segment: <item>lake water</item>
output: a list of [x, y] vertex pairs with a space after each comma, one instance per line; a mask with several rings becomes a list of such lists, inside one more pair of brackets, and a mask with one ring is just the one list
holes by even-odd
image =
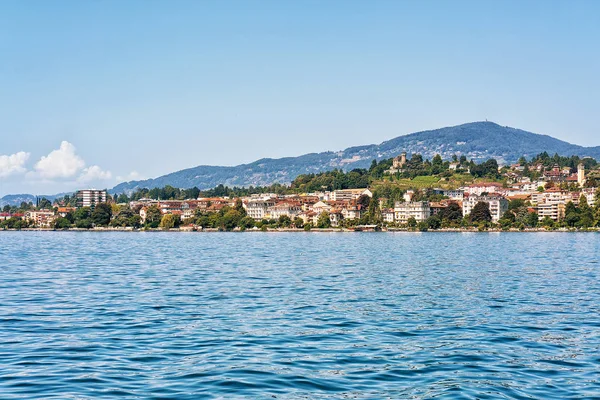
[[600, 234], [590, 233], [136, 233], [0, 232], [0, 399], [183, 398], [269, 398], [310, 399], [333, 398], [479, 398], [553, 399], [600, 398]]

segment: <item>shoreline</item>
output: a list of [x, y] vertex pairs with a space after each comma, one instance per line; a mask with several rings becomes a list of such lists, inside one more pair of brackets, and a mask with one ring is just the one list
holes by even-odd
[[542, 233], [557, 232], [561, 233], [578, 232], [596, 233], [600, 232], [600, 227], [596, 227], [584, 229], [572, 228], [561, 228], [553, 229], [537, 228], [517, 229], [513, 228], [505, 230], [495, 228], [480, 230], [477, 228], [446, 228], [422, 231], [403, 228], [365, 229], [333, 228], [313, 228], [307, 231], [303, 229], [283, 228], [268, 229], [265, 231], [257, 229], [224, 231], [214, 228], [201, 229], [187, 228], [160, 229], [108, 228], [95, 228], [89, 229], [73, 228], [65, 229], [43, 228], [3, 229], [0, 232], [15, 232], [19, 231], [26, 232], [95, 232], [99, 233], [106, 232], [154, 233], [158, 232], [177, 233], [216, 233], [220, 232], [237, 233], [316, 233], [368, 233], [372, 232], [387, 233]]

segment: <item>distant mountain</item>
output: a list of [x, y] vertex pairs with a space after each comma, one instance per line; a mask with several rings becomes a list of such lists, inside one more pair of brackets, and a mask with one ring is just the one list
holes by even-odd
[[31, 203], [36, 204], [36, 196], [29, 194], [16, 194], [14, 195], [6, 195], [0, 199], [0, 207], [4, 207], [5, 205], [18, 206], [23, 202], [27, 203]]
[[495, 158], [501, 163], [512, 163], [522, 156], [530, 158], [544, 151], [550, 154], [590, 156], [600, 160], [600, 147], [584, 147], [568, 143], [546, 135], [536, 134], [486, 121], [470, 123], [400, 136], [377, 145], [368, 145], [348, 148], [342, 151], [332, 152], [313, 153], [300, 156], [275, 159], [265, 158], [252, 163], [229, 167], [203, 165], [175, 172], [153, 179], [121, 183], [109, 191], [115, 193], [128, 192], [141, 188], [162, 187], [166, 185], [182, 188], [196, 187], [206, 189], [222, 184], [228, 186], [268, 185], [274, 183], [289, 183], [300, 174], [321, 172], [338, 168], [346, 171], [356, 168], [364, 168], [369, 166], [373, 159], [381, 160], [393, 157], [406, 150], [407, 154], [420, 153], [427, 158], [432, 158], [437, 152], [445, 159], [449, 159], [453, 154], [466, 155], [468, 159], [483, 160]]
[[22, 202], [31, 203], [35, 205], [38, 198], [45, 198], [51, 201], [58, 197], [61, 197], [65, 194], [64, 193], [53, 195], [41, 195], [37, 196], [30, 194], [11, 194], [3, 196], [0, 200], [0, 207], [4, 207], [5, 205], [16, 206], [20, 206]]

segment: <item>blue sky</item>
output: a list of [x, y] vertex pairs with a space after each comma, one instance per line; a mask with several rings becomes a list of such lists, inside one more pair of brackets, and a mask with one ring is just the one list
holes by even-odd
[[111, 187], [123, 179], [152, 177], [201, 164], [234, 165], [266, 157], [290, 156], [379, 142], [407, 133], [485, 119], [584, 145], [600, 145], [599, 113], [600, 105], [600, 2], [596, 1], [304, 1], [131, 1], [3, 1], [0, 7], [0, 196], [9, 193], [54, 193], [83, 187]]

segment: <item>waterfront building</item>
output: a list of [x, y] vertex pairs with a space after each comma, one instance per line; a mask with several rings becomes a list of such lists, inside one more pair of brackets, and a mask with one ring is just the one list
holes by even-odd
[[23, 219], [32, 223], [37, 227], [42, 227], [46, 228], [52, 226], [57, 217], [53, 210], [44, 209], [40, 210], [31, 210], [26, 212]]
[[425, 201], [419, 202], [396, 202], [394, 209], [394, 221], [401, 223], [405, 223], [412, 217], [418, 222], [424, 221], [431, 216], [431, 208], [429, 202]]
[[268, 206], [266, 218], [277, 219], [282, 216], [286, 216], [293, 220], [294, 218], [302, 212], [302, 208], [299, 204], [291, 202], [281, 202], [269, 207]]
[[267, 217], [268, 209], [276, 204], [274, 199], [268, 198], [270, 199], [253, 199], [249, 201], [246, 206], [247, 215], [256, 220], [261, 220]]
[[342, 208], [342, 214], [344, 218], [344, 219], [351, 220], [360, 219], [362, 216], [366, 211], [360, 204], [355, 204], [351, 203]]
[[382, 217], [384, 222], [389, 223], [393, 223], [395, 220], [395, 213], [393, 208], [383, 208], [382, 211]]
[[493, 222], [497, 222], [503, 215], [508, 209], [508, 200], [502, 196], [498, 195], [489, 195], [481, 196], [475, 195], [471, 195], [466, 197], [463, 201], [463, 216], [469, 215], [472, 211], [475, 206], [478, 202], [484, 202], [488, 203], [492, 220]]
[[538, 218], [541, 222], [546, 216], [555, 221], [558, 221], [563, 219], [565, 215], [565, 205], [564, 201], [560, 202], [554, 202], [544, 203], [538, 204], [537, 208]]
[[83, 207], [92, 207], [96, 204], [101, 203], [105, 203], [107, 200], [107, 190], [84, 189], [86, 190], [80, 190], [76, 192], [76, 203], [78, 208]]

